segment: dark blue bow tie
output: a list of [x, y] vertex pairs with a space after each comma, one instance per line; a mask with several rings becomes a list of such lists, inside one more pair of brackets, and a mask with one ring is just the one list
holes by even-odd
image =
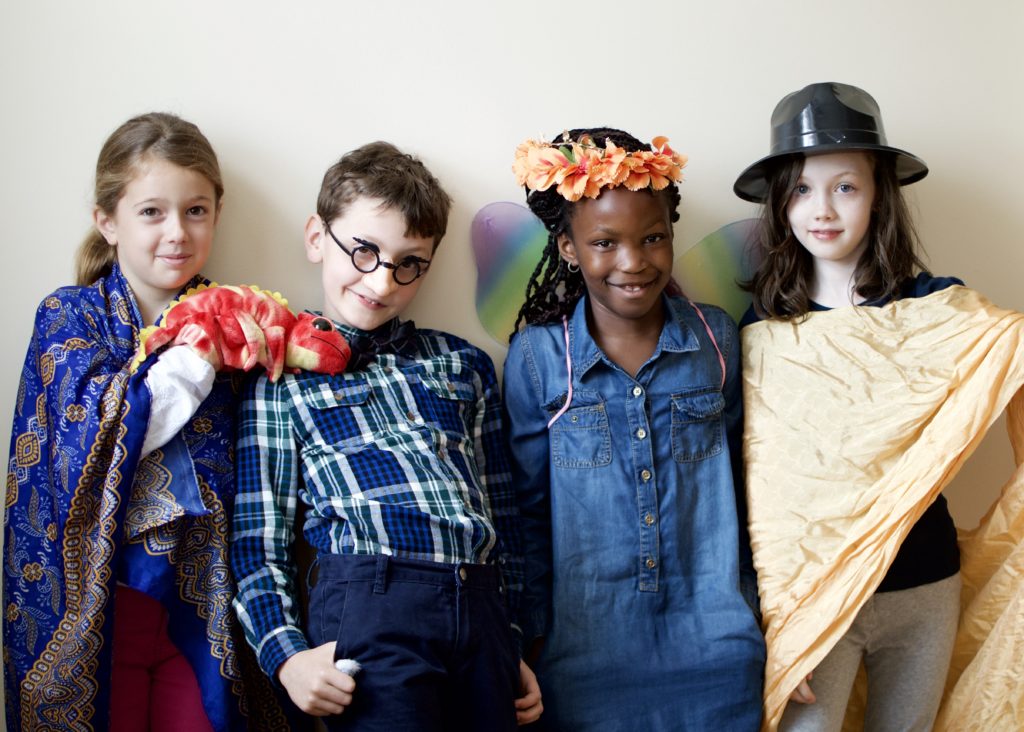
[[361, 370], [371, 363], [380, 354], [397, 354], [411, 357], [415, 355], [415, 349], [417, 330], [413, 321], [407, 320], [397, 325], [387, 324], [375, 330], [348, 338], [352, 353], [346, 371], [352, 371]]

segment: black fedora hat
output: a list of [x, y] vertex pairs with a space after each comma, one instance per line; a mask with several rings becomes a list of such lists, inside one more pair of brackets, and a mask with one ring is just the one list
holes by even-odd
[[864, 90], [847, 84], [826, 82], [812, 84], [783, 98], [774, 109], [771, 119], [771, 143], [770, 154], [750, 166], [739, 176], [734, 185], [735, 194], [748, 201], [763, 202], [768, 190], [767, 177], [776, 159], [787, 155], [859, 150], [871, 150], [892, 153], [896, 158], [896, 176], [902, 186], [926, 177], [928, 166], [918, 157], [887, 144], [879, 108], [875, 100]]

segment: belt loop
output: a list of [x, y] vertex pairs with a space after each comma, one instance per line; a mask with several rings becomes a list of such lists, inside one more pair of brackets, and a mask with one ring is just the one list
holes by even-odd
[[389, 556], [381, 554], [377, 556], [377, 565], [373, 592], [377, 594], [382, 594], [386, 592], [387, 586], [387, 580], [389, 560]]

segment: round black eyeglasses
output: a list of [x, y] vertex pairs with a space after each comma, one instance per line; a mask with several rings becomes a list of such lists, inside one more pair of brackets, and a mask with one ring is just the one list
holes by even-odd
[[328, 223], [324, 219], [324, 229], [342, 251], [349, 255], [355, 268], [362, 273], [370, 273], [381, 267], [391, 270], [392, 277], [398, 285], [408, 285], [425, 274], [430, 265], [430, 261], [414, 256], [406, 257], [396, 264], [384, 261], [380, 258], [380, 254], [376, 245], [356, 237], [352, 238], [358, 245], [351, 250], [345, 247], [332, 232]]

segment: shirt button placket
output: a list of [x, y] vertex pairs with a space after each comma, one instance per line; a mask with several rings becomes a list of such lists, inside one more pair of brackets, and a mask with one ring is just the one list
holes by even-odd
[[645, 390], [635, 382], [628, 392], [632, 398], [627, 398], [627, 411], [633, 443], [632, 450], [640, 468], [638, 475], [639, 480], [636, 491], [640, 524], [640, 545], [639, 549], [640, 573], [639, 590], [653, 592], [658, 591], [658, 564], [657, 560], [659, 543], [657, 523], [657, 490], [653, 472], [653, 445], [649, 437], [650, 429]]

